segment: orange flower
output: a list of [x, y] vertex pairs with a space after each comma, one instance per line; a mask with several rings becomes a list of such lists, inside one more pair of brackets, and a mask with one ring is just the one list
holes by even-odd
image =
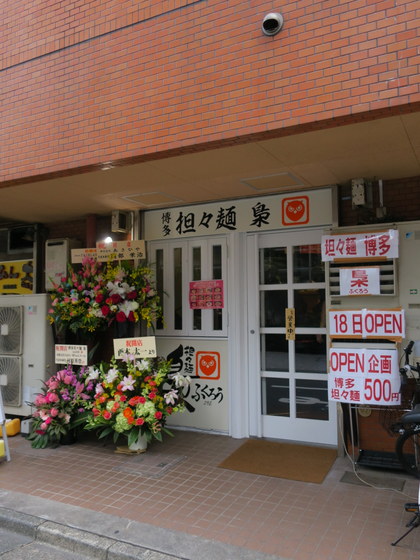
[[133, 410], [131, 408], [127, 407], [123, 412], [124, 417], [128, 419], [133, 417]]

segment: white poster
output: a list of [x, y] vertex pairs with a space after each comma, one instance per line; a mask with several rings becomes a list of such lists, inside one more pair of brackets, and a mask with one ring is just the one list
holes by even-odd
[[114, 356], [118, 359], [127, 354], [133, 355], [137, 358], [152, 358], [157, 356], [156, 347], [156, 339], [153, 335], [148, 337], [128, 338], [118, 338], [113, 340], [114, 352]]
[[331, 348], [329, 354], [329, 371], [328, 382], [329, 400], [354, 404], [363, 404], [393, 406], [400, 405], [400, 379], [398, 363], [398, 354], [396, 349], [365, 349]]
[[399, 309], [395, 310], [392, 309], [384, 310], [379, 309], [375, 310], [364, 309], [354, 310], [340, 310], [329, 310], [329, 336], [332, 338], [363, 338], [374, 339], [382, 338], [391, 340], [400, 341], [405, 337], [405, 325], [404, 310]]
[[380, 267], [358, 267], [356, 268], [340, 268], [339, 272], [340, 284], [340, 295], [364, 296], [369, 295], [380, 295]]
[[398, 230], [387, 230], [389, 231], [359, 233], [326, 235], [322, 236], [321, 248], [323, 261], [330, 261], [348, 259], [387, 259], [398, 258]]

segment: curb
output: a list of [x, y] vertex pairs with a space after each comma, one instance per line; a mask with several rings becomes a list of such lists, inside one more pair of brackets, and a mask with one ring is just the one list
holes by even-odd
[[0, 507], [0, 524], [3, 528], [29, 537], [36, 541], [51, 545], [80, 555], [90, 559], [105, 560], [176, 560], [176, 557], [154, 551], [115, 539], [98, 535], [90, 532], [77, 529], [31, 515]]

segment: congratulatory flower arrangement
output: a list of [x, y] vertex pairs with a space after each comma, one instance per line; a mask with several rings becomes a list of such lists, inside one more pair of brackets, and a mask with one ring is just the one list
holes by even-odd
[[74, 333], [82, 332], [93, 332], [107, 329], [112, 323], [135, 323], [144, 320], [149, 328], [154, 321], [162, 317], [162, 310], [157, 292], [153, 285], [153, 272], [148, 266], [134, 267], [127, 263], [122, 262], [118, 264], [108, 263], [100, 263], [88, 256], [83, 261], [82, 265], [78, 270], [69, 265], [67, 278], [62, 278], [61, 283], [53, 284], [54, 288], [51, 293], [52, 303], [48, 314], [48, 318], [51, 324], [55, 323], [58, 330], [67, 329]]
[[71, 365], [64, 369], [59, 371], [45, 382], [41, 392], [36, 398], [33, 404], [36, 409], [32, 416], [33, 420], [32, 429], [28, 439], [32, 441], [32, 447], [37, 448], [54, 447], [60, 444], [64, 438], [74, 430], [78, 417], [92, 406], [96, 383], [90, 376], [89, 368], [73, 369]]
[[135, 356], [127, 354], [120, 360], [111, 359], [111, 363], [103, 364], [90, 375], [96, 380], [96, 393], [92, 409], [85, 414], [86, 421], [85, 429], [98, 429], [100, 438], [112, 434], [115, 443], [121, 435], [127, 437], [128, 447], [136, 442], [140, 436], [145, 435], [150, 442], [153, 438], [162, 441], [162, 432], [172, 435], [165, 427], [166, 418], [176, 412], [184, 411], [184, 391], [191, 381], [188, 376], [170, 373], [170, 363], [162, 358], [152, 358], [137, 360]]

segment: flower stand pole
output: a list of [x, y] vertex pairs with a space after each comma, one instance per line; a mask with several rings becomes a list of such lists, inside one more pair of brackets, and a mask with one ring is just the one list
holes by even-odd
[[123, 454], [138, 454], [146, 452], [147, 450], [148, 443], [146, 434], [139, 434], [138, 439], [129, 446], [120, 446], [116, 448], [115, 452]]

